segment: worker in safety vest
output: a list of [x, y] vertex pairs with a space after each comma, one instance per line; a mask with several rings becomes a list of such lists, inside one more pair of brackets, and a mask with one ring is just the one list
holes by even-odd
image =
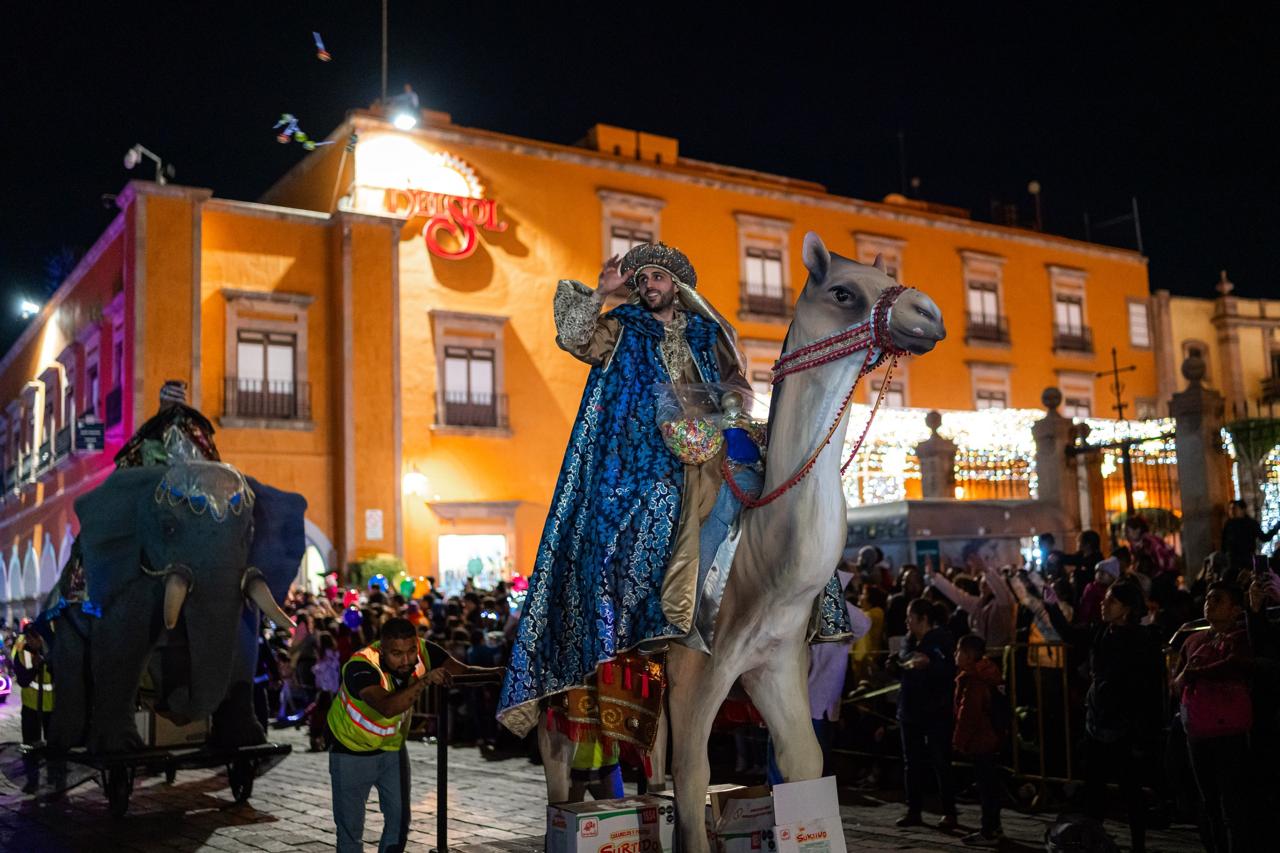
[[[38, 633], [34, 624], [28, 622], [13, 645], [11, 660], [16, 680], [21, 689], [21, 735], [24, 746], [35, 747], [42, 744], [54, 704], [54, 690], [53, 677], [45, 656], [44, 638]], [[23, 791], [33, 794], [38, 788], [40, 763], [33, 754], [24, 756], [23, 765], [27, 781]]]
[[34, 746], [42, 741], [54, 704], [54, 691], [53, 676], [44, 655], [45, 651], [43, 639], [33, 624], [27, 624], [12, 648], [12, 662], [16, 680], [21, 688], [21, 731], [23, 744]]
[[404, 744], [416, 700], [427, 685], [451, 683], [452, 675], [498, 672], [498, 668], [470, 667], [452, 658], [442, 646], [419, 638], [416, 628], [406, 619], [396, 617], [383, 624], [378, 641], [356, 652], [343, 667], [340, 689], [330, 707], [327, 719], [331, 733], [330, 770], [338, 853], [361, 851], [366, 805], [371, 788], [377, 785], [384, 822], [378, 853], [398, 853], [405, 848], [409, 824], [409, 765]]

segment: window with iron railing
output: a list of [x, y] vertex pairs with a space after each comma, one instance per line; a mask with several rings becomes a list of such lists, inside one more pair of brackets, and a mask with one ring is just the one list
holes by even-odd
[[1089, 352], [1093, 350], [1091, 331], [1084, 323], [1083, 301], [1080, 296], [1067, 294], [1057, 294], [1054, 303], [1054, 348], [1060, 350]]
[[744, 268], [745, 278], [742, 287], [743, 311], [747, 313], [784, 316], [791, 311], [789, 295], [785, 282], [781, 250], [752, 247], [746, 247]]
[[281, 420], [310, 419], [309, 384], [296, 381], [297, 338], [294, 334], [241, 328], [236, 335], [237, 375], [228, 378], [224, 391], [226, 414], [232, 417]]
[[1009, 342], [1008, 320], [1000, 312], [998, 285], [994, 281], [978, 280], [971, 280], [967, 283], [966, 304], [966, 341], [984, 341], [1004, 343]]
[[445, 346], [444, 387], [440, 390], [437, 411], [437, 423], [446, 426], [489, 428], [504, 428], [508, 425], [505, 396], [496, 393], [495, 349], [478, 347]]

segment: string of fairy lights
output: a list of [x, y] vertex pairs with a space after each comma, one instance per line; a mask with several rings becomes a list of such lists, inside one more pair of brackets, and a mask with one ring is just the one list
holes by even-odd
[[[1261, 500], [1257, 515], [1259, 523], [1266, 531], [1280, 521], [1280, 445], [1270, 451], [1261, 461], [1262, 476], [1258, 483]], [[1224, 427], [1220, 433], [1224, 451], [1232, 461], [1231, 470], [1233, 498], [1240, 499], [1242, 495], [1239, 466], [1239, 458], [1233, 437], [1230, 431]], [[1277, 550], [1276, 538], [1262, 545], [1262, 553], [1269, 556]]]
[[[979, 411], [943, 411], [939, 434], [957, 444], [955, 472], [957, 498], [1037, 497], [1037, 482], [1032, 425], [1045, 416], [1039, 409], [990, 409]], [[889, 502], [919, 495], [920, 466], [914, 448], [930, 436], [923, 409], [880, 409], [862, 447], [845, 474], [844, 489], [849, 506]], [[1174, 430], [1173, 419], [1126, 421], [1090, 418], [1081, 420], [1090, 427], [1089, 444], [1106, 444], [1129, 439], [1150, 439], [1132, 446], [1131, 457], [1135, 465], [1176, 465], [1173, 439], [1165, 436]], [[1120, 467], [1120, 450], [1107, 449], [1101, 454], [1104, 478], [1116, 474]], [[852, 405], [849, 435], [856, 436], [871, 411], [867, 405]], [[846, 443], [845, 453], [853, 449]]]

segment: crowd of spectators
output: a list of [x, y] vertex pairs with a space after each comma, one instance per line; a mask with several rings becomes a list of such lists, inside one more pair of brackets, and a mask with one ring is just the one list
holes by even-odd
[[[999, 769], [1021, 760], [1023, 776], [1036, 777], [1065, 803], [1097, 820], [1113, 816], [1128, 822], [1130, 849], [1142, 853], [1148, 826], [1180, 817], [1198, 821], [1206, 851], [1261, 850], [1262, 815], [1280, 799], [1280, 778], [1272, 771], [1280, 741], [1280, 627], [1267, 616], [1280, 601], [1280, 559], [1255, 555], [1266, 534], [1237, 505], [1225, 544], [1235, 550], [1213, 554], [1196, 573], [1184, 573], [1174, 549], [1139, 516], [1130, 518], [1106, 554], [1099, 534], [1085, 530], [1070, 553], [1045, 535], [1021, 565], [988, 565], [976, 543], [954, 564], [891, 567], [875, 547], [864, 548], [842, 568], [854, 575], [845, 592], [871, 625], [852, 646], [844, 688], [849, 700], [833, 742], [856, 754], [865, 784], [883, 786], [900, 756], [906, 807], [901, 826], [922, 824], [925, 789], [938, 796], [940, 830], [957, 827], [957, 791], [969, 790], [982, 805], [980, 829], [964, 837], [968, 844], [995, 848], [1000, 840], [999, 810], [1008, 789]], [[896, 708], [890, 724], [883, 693], [897, 681]]]

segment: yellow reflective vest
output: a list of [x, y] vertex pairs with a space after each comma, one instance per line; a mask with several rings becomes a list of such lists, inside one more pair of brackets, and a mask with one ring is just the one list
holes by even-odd
[[[39, 709], [48, 712], [52, 711], [54, 706], [54, 686], [52, 676], [47, 664], [42, 663], [31, 684], [21, 688], [21, 700], [24, 708]], [[27, 669], [34, 669], [34, 660], [32, 654], [26, 651], [26, 636], [19, 636], [12, 647], [12, 660]]]
[[[392, 717], [384, 717], [367, 703], [348, 693], [344, 670], [354, 662], [361, 661], [372, 665], [379, 674], [382, 688], [390, 693], [393, 689], [391, 678], [380, 666], [379, 641], [353, 654], [343, 668], [341, 686], [329, 709], [327, 719], [332, 735], [345, 747], [353, 751], [364, 752], [376, 750], [395, 751], [401, 749], [412, 715], [411, 710]], [[424, 643], [419, 638], [419, 663], [414, 675], [421, 679], [430, 668], [430, 659]]]

